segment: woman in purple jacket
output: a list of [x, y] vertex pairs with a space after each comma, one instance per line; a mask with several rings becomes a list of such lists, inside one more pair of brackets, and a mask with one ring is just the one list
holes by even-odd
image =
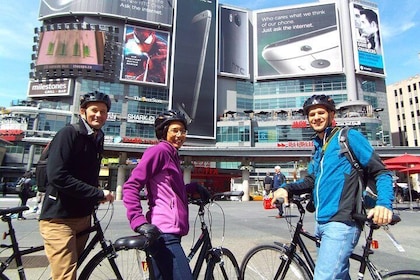
[[[208, 200], [210, 195], [205, 188], [197, 184], [184, 184], [178, 149], [185, 143], [187, 131], [187, 120], [179, 111], [169, 110], [158, 115], [155, 121], [155, 133], [160, 142], [156, 145], [147, 149], [144, 153], [139, 163], [123, 186], [123, 201], [127, 211], [127, 215], [132, 229], [137, 232], [149, 236], [160, 236], [149, 248], [152, 254], [153, 268], [156, 279], [180, 279], [184, 280], [192, 279], [192, 275], [187, 258], [181, 246], [181, 237], [188, 233], [189, 227], [187, 193], [199, 193], [202, 199]], [[140, 190], [145, 186], [147, 191], [149, 211], [145, 214], [140, 201]]]

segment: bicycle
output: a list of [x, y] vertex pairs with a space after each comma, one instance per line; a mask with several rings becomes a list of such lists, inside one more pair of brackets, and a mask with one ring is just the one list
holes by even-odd
[[[111, 208], [111, 216], [104, 230], [101, 226], [100, 221], [97, 215], [98, 207], [97, 205], [92, 214], [93, 223], [91, 227], [79, 233], [78, 236], [89, 234], [95, 232], [93, 236], [88, 242], [86, 246], [78, 260], [78, 269], [80, 268], [98, 243], [100, 244], [100, 251], [96, 253], [94, 257], [98, 255], [106, 256], [107, 264], [110, 268], [106, 279], [140, 279], [133, 269], [133, 265], [137, 265], [137, 258], [127, 254], [129, 252], [115, 248], [111, 241], [105, 238], [104, 234], [110, 223], [114, 211], [113, 204], [109, 204]], [[1, 248], [12, 249], [12, 254], [6, 260], [1, 262], [0, 267], [0, 279], [5, 280], [9, 279], [4, 273], [13, 261], [16, 261], [18, 275], [20, 280], [27, 280], [25, 273], [22, 260], [22, 256], [45, 250], [43, 246], [36, 246], [25, 249], [21, 249], [17, 240], [15, 230], [12, 223], [12, 215], [30, 209], [26, 206], [21, 206], [5, 209], [0, 209], [1, 220], [7, 223], [9, 228], [8, 232], [4, 233], [4, 238], [9, 235], [11, 244], [1, 244]], [[88, 265], [92, 262], [90, 261], [83, 269], [78, 279], [82, 280], [93, 279], [86, 276], [89, 269]]]
[[[319, 245], [321, 241], [312, 234], [303, 229], [303, 222], [305, 211], [302, 202], [306, 198], [293, 197], [292, 201], [297, 207], [300, 214], [297, 224], [293, 226], [290, 218], [286, 218], [292, 237], [290, 244], [286, 244], [278, 242], [274, 242], [274, 244], [260, 245], [253, 248], [246, 254], [241, 265], [241, 278], [245, 280], [252, 279], [313, 279], [315, 266], [315, 262], [305, 244], [303, 237]], [[366, 224], [368, 231], [362, 254], [351, 253], [351, 259], [360, 263], [357, 279], [363, 279], [367, 268], [370, 275], [374, 280], [386, 279], [390, 280], [401, 279], [420, 279], [420, 271], [410, 270], [404, 270], [392, 272], [384, 275], [377, 269], [369, 257], [373, 253], [372, 248], [373, 239], [372, 238], [374, 230], [381, 228], [365, 217], [356, 214], [354, 218]], [[394, 215], [391, 225], [397, 224], [400, 220], [399, 216]]]
[[[206, 203], [199, 199], [190, 199], [190, 203], [199, 206], [197, 217], [201, 225], [201, 233], [198, 239], [192, 247], [187, 257], [190, 262], [199, 251], [198, 257], [193, 270], [193, 278], [198, 279], [205, 261], [207, 265], [204, 279], [240, 279], [240, 272], [238, 263], [232, 252], [226, 248], [222, 247], [213, 247], [211, 241], [211, 237], [209, 229], [205, 221]], [[153, 268], [151, 261], [151, 257], [148, 251], [148, 246], [153, 242], [148, 240], [144, 236], [138, 235], [119, 238], [114, 244], [114, 248], [117, 253], [125, 251], [130, 252], [129, 255], [137, 257], [137, 272], [141, 275], [136, 279], [154, 279]], [[107, 276], [109, 267], [102, 263], [107, 259], [105, 254], [99, 253], [88, 263], [82, 275], [87, 279], [110, 279], [101, 276]], [[222, 192], [213, 195], [208, 205], [215, 204], [215, 199], [235, 196], [239, 197], [243, 196], [243, 192]], [[134, 266], [130, 267], [135, 270]]]

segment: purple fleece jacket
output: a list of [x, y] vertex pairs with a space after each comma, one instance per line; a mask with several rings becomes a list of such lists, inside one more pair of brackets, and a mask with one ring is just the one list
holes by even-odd
[[[145, 151], [140, 161], [123, 186], [123, 201], [127, 211], [127, 217], [133, 230], [145, 223], [150, 223], [156, 225], [162, 233], [168, 233], [177, 234], [183, 236], [187, 234], [189, 229], [188, 216], [188, 205], [187, 192], [194, 191], [195, 184], [188, 184], [186, 187], [183, 180], [183, 173], [180, 166], [180, 161], [177, 149], [166, 141], [161, 141], [156, 145], [149, 148]], [[148, 204], [149, 209], [145, 216], [141, 203], [140, 196], [140, 191], [144, 186], [147, 190]]]

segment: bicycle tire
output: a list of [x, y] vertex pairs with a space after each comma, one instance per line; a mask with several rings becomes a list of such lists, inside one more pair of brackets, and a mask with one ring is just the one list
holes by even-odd
[[[97, 253], [87, 264], [82, 271], [78, 279], [81, 280], [95, 280], [108, 279], [129, 280], [134, 279], [138, 280], [143, 279], [149, 279], [149, 274], [148, 265], [146, 261], [146, 255], [143, 250], [132, 248], [131, 249], [117, 248], [115, 250], [111, 250], [112, 247], [109, 247], [111, 249], [107, 252], [102, 251]], [[120, 279], [112, 268], [110, 262], [114, 261], [122, 277]]]
[[404, 270], [400, 271], [397, 271], [389, 273], [383, 276], [382, 279], [391, 280], [417, 280], [415, 279], [419, 280], [420, 278], [420, 271], [412, 270]]
[[211, 251], [209, 257], [209, 263], [208, 263], [205, 275], [205, 280], [215, 280], [240, 279], [240, 270], [239, 265], [234, 255], [229, 249], [225, 248], [221, 248]]
[[[312, 279], [311, 275], [307, 266], [295, 255], [291, 258], [290, 263], [288, 268], [285, 267], [288, 258], [285, 254], [285, 249], [279, 246], [273, 245], [260, 245], [250, 250], [245, 256], [241, 268], [241, 279], [251, 280], [254, 279], [291, 279], [295, 280], [300, 279]], [[278, 274], [284, 274], [282, 278]]]

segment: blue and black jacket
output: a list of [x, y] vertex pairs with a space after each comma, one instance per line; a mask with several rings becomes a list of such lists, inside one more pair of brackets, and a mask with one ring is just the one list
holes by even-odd
[[[308, 175], [304, 178], [294, 183], [290, 183], [283, 186], [292, 194], [298, 194], [312, 191], [314, 201], [316, 209], [316, 219], [318, 223], [325, 223], [331, 221], [338, 221], [345, 222], [353, 220], [351, 216], [355, 211], [359, 185], [358, 184], [359, 176], [356, 170], [340, 150], [339, 135], [340, 128], [333, 129], [329, 127], [326, 130], [326, 136], [325, 141], [316, 136], [313, 140], [314, 144], [314, 150], [311, 162], [308, 167]], [[392, 210], [393, 190], [392, 174], [385, 167], [379, 156], [375, 151], [367, 139], [358, 131], [354, 129], [350, 129], [347, 136], [349, 145], [354, 155], [364, 170], [365, 174], [374, 180], [376, 186], [378, 198], [376, 204]]]

